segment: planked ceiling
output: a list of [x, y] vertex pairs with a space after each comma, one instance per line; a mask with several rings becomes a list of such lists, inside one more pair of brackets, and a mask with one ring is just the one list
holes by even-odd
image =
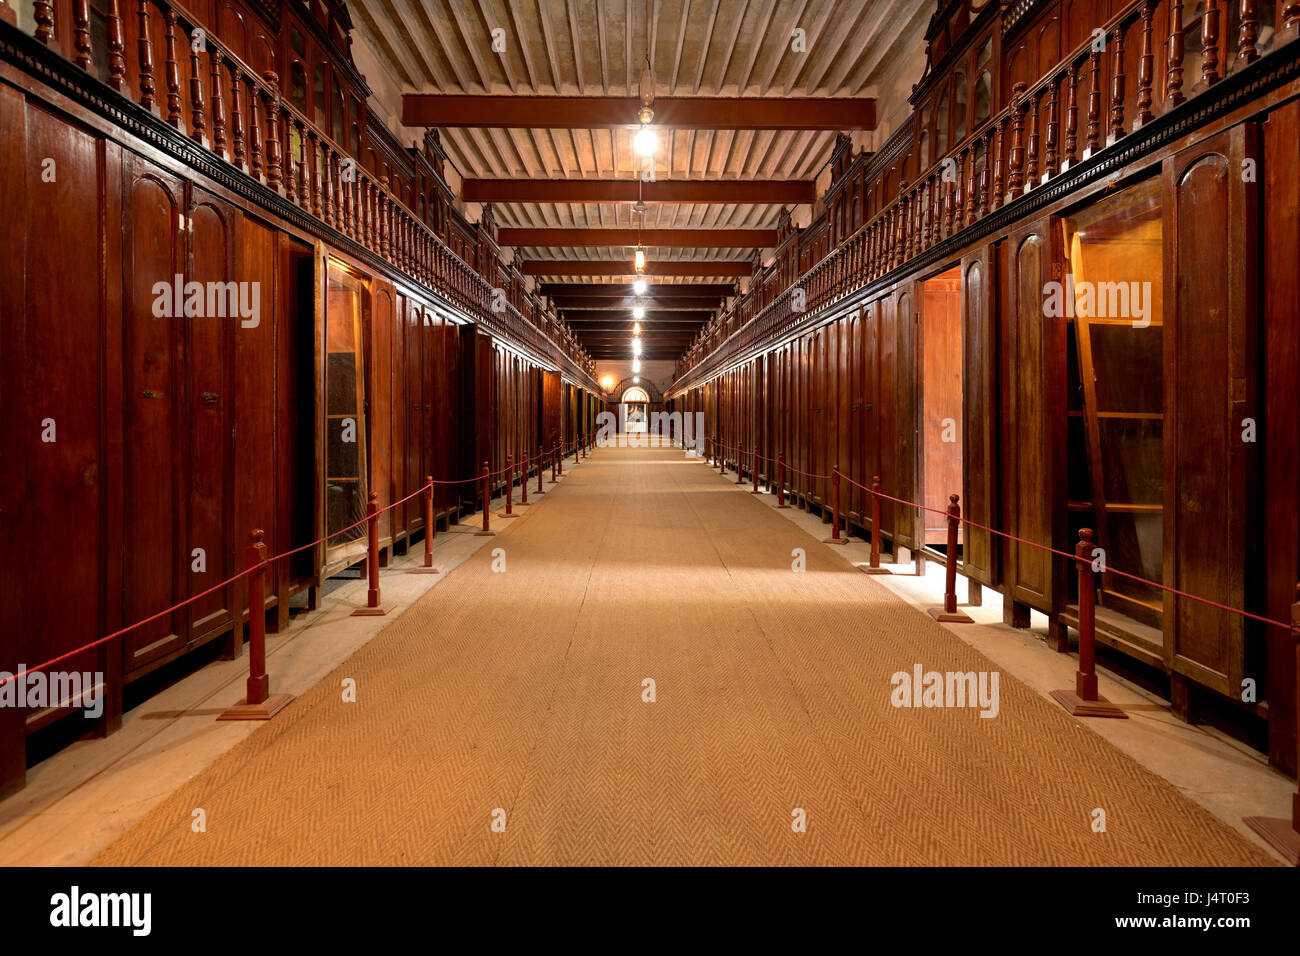
[[[895, 82], [890, 68], [933, 9], [929, 0], [424, 0], [355, 0], [350, 4], [357, 33], [377, 53], [402, 92], [504, 96], [554, 95], [630, 97], [627, 129], [501, 129], [488, 125], [440, 130], [451, 161], [463, 179], [637, 179], [641, 168], [632, 148], [640, 68], [648, 40], [657, 97], [865, 97]], [[662, 130], [655, 159], [655, 180], [815, 180], [827, 162], [836, 132], [829, 130]], [[496, 221], [506, 228], [774, 229], [782, 206], [774, 203], [649, 202], [642, 222], [629, 202], [541, 202], [495, 202]], [[575, 247], [542, 245], [517, 248], [519, 258], [536, 260], [631, 260], [635, 247]], [[752, 259], [752, 248], [647, 248], [651, 261], [735, 261]], [[656, 282], [679, 283], [720, 281], [709, 277], [661, 277]], [[794, 30], [803, 29], [807, 51], [794, 51]], [[503, 30], [504, 52], [493, 51], [493, 30]], [[589, 282], [626, 282], [625, 276], [590, 276]], [[663, 344], [679, 355], [677, 334]], [[594, 357], [625, 357], [601, 354], [584, 338]], [[575, 281], [559, 274], [539, 280]]]

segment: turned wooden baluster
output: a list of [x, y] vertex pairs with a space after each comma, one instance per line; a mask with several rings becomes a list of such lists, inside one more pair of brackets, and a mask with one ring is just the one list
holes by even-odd
[[138, 20], [139, 24], [138, 53], [140, 88], [140, 105], [147, 110], [152, 110], [155, 102], [155, 90], [153, 48], [152, 40], [149, 32], [150, 26], [149, 0], [138, 0]]
[[1013, 199], [1021, 195], [1023, 183], [1023, 173], [1025, 156], [1024, 141], [1024, 116], [1026, 109], [1025, 84], [1019, 83], [1013, 88], [1011, 144], [1009, 154], [1009, 166], [1008, 189], [1009, 197]]
[[1005, 201], [1004, 180], [1004, 145], [1005, 135], [1008, 119], [1004, 117], [996, 123], [995, 141], [993, 161], [993, 175], [992, 208], [999, 208]]
[[1100, 77], [1100, 63], [1101, 53], [1094, 46], [1090, 56], [1090, 80], [1087, 140], [1087, 146], [1085, 150], [1085, 158], [1090, 157], [1100, 148], [1101, 94]]
[[1184, 39], [1182, 22], [1183, 16], [1183, 0], [1171, 0], [1170, 13], [1170, 33], [1168, 43], [1169, 47], [1167, 77], [1167, 99], [1170, 107], [1175, 107], [1182, 103], [1185, 98], [1182, 92], [1183, 77]]
[[1059, 171], [1059, 151], [1058, 147], [1059, 135], [1058, 91], [1061, 81], [1061, 77], [1053, 77], [1049, 82], [1047, 90], [1047, 120], [1044, 144], [1044, 165], [1041, 179], [1045, 182]]
[[306, 124], [300, 119], [295, 119], [294, 124], [298, 133], [299, 153], [297, 160], [297, 202], [305, 210], [310, 212], [312, 208], [310, 193], [310, 161], [308, 157], [308, 140], [306, 132]]
[[213, 134], [212, 151], [224, 160], [226, 154], [225, 116], [221, 77], [223, 57], [219, 50], [212, 49], [209, 56], [211, 75], [211, 110]]
[[365, 243], [370, 249], [380, 245], [380, 233], [378, 233], [378, 211], [380, 211], [380, 192], [373, 182], [368, 179], [365, 183]]
[[1124, 127], [1125, 97], [1124, 48], [1125, 30], [1122, 26], [1116, 28], [1114, 36], [1114, 71], [1112, 81], [1110, 121], [1110, 131], [1107, 142], [1118, 141], [1125, 133]]
[[165, 26], [165, 56], [164, 75], [167, 91], [167, 122], [175, 128], [180, 129], [182, 121], [182, 106], [180, 72], [176, 49], [176, 31], [178, 16], [174, 11], [169, 10], [164, 14]]
[[1025, 168], [1025, 180], [1026, 192], [1038, 184], [1038, 171], [1040, 140], [1039, 124], [1042, 94], [1039, 92], [1029, 97], [1028, 111], [1030, 120]]
[[270, 189], [280, 192], [282, 183], [282, 147], [278, 75], [271, 70], [262, 74], [266, 84], [263, 94], [266, 118], [266, 184]]
[[939, 180], [939, 173], [932, 173], [925, 179], [923, 192], [919, 198], [923, 248], [930, 248], [938, 239], [936, 232], [937, 223], [934, 213], [936, 191]]
[[311, 194], [311, 212], [319, 219], [323, 219], [322, 204], [322, 183], [320, 163], [320, 150], [317, 136], [314, 130], [308, 128], [307, 134], [310, 145], [311, 163], [311, 174], [310, 178]]
[[260, 91], [253, 77], [248, 77], [249, 88], [248, 95], [250, 120], [249, 135], [250, 174], [259, 181], [264, 181], [263, 154], [263, 131], [261, 123], [260, 106]]
[[1283, 26], [1280, 40], [1290, 40], [1300, 36], [1300, 3], [1295, 0], [1288, 0], [1283, 9]]
[[391, 254], [390, 237], [391, 223], [394, 206], [393, 201], [387, 193], [390, 179], [386, 176], [381, 178], [381, 184], [385, 191], [381, 196], [380, 237], [380, 253], [383, 258], [389, 259]]
[[954, 194], [956, 187], [956, 177], [950, 175], [943, 177], [942, 189], [943, 193], [942, 200], [941, 222], [942, 236], [946, 238], [952, 235], [954, 230]]
[[1134, 131], [1149, 122], [1154, 117], [1151, 108], [1153, 100], [1152, 86], [1154, 81], [1153, 28], [1154, 3], [1148, 2], [1143, 6], [1142, 19], [1141, 50], [1138, 65], [1138, 88], [1136, 102], [1137, 111], [1133, 126]]
[[341, 157], [340, 166], [340, 184], [342, 195], [342, 231], [349, 236], [353, 236], [353, 210], [353, 186], [355, 182], [355, 167], [346, 165], [348, 160]]
[[241, 94], [243, 86], [242, 71], [233, 60], [228, 64], [231, 72], [231, 93], [230, 126], [232, 145], [232, 164], [241, 170], [245, 169], [245, 125]]
[[1220, 31], [1219, 26], [1220, 12], [1217, 0], [1205, 0], [1205, 10], [1202, 20], [1202, 81], [1208, 86], [1217, 82], [1221, 77], [1219, 70], [1220, 61], [1219, 50]]
[[191, 114], [189, 137], [206, 146], [205, 123], [205, 105], [199, 53], [200, 43], [189, 37], [190, 55], [190, 68], [189, 89]]
[[120, 15], [119, 0], [109, 0], [108, 12], [106, 16], [106, 36], [108, 56], [108, 83], [114, 89], [120, 92], [123, 86], [126, 67], [124, 54], [125, 44], [123, 25]]
[[1078, 103], [1077, 98], [1078, 76], [1078, 65], [1072, 63], [1069, 69], [1066, 84], [1066, 113], [1064, 145], [1061, 169], [1067, 168], [1076, 162], [1078, 142]]
[[43, 44], [47, 44], [54, 35], [54, 21], [53, 4], [47, 0], [33, 0], [33, 15], [36, 25], [34, 35], [37, 40]]
[[986, 130], [983, 136], [984, 148], [983, 154], [984, 162], [979, 174], [979, 190], [978, 213], [981, 218], [990, 212], [990, 203], [992, 183], [992, 153], [995, 125], [990, 125]]
[[1257, 0], [1241, 0], [1240, 7], [1240, 22], [1238, 55], [1243, 65], [1247, 65], [1255, 61], [1259, 56], [1256, 46], [1256, 42], [1258, 38], [1258, 21]]
[[[964, 192], [965, 200], [965, 214], [964, 221], [968, 226], [975, 221], [976, 201], [976, 153], [973, 146], [967, 149], [963, 155], [963, 168], [968, 169]], [[969, 164], [965, 163], [967, 155], [969, 159]]]
[[89, 70], [91, 65], [91, 43], [89, 29], [90, 15], [89, 0], [73, 0], [73, 12], [75, 61], [81, 69]]
[[321, 143], [321, 152], [325, 152], [325, 219], [334, 229], [338, 229], [338, 195], [334, 177], [334, 151], [329, 147], [329, 143]]
[[958, 231], [964, 227], [964, 182], [966, 153], [963, 151], [958, 158], [953, 186], [953, 209], [954, 215], [953, 230]]
[[281, 142], [281, 180], [284, 190], [284, 197], [292, 204], [297, 203], [297, 187], [299, 176], [297, 164], [298, 157], [293, 144], [293, 136], [296, 120], [293, 115], [284, 111], [282, 104], [278, 104], [283, 132], [283, 138]]

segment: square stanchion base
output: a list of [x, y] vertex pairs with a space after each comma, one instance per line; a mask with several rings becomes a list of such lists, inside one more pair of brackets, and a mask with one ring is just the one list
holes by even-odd
[[218, 716], [217, 720], [266, 720], [272, 717], [294, 699], [294, 695], [288, 694], [277, 694], [269, 696], [267, 700], [259, 704], [252, 705], [244, 703], [231, 707]]
[[872, 567], [866, 564], [857, 565], [858, 569], [864, 573], [874, 575], [879, 575], [883, 574], [887, 575], [893, 573], [889, 569], [882, 567]]
[[520, 516], [514, 512], [508, 513], [503, 511], [501, 512], [494, 513], [494, 517], [509, 519], [514, 518]]
[[422, 574], [436, 574], [441, 573], [443, 569], [443, 565], [436, 565], [429, 567], [419, 567], [410, 569], [406, 569], [405, 573]]
[[380, 606], [378, 607], [363, 607], [355, 609], [350, 616], [382, 616], [388, 613], [387, 608]]
[[959, 611], [955, 612], [948, 612], [941, 608], [929, 608], [926, 612], [938, 622], [949, 623], [973, 623], [973, 619], [967, 615]]
[[1294, 828], [1289, 818], [1247, 817], [1242, 821], [1262, 837], [1293, 866], [1300, 866], [1300, 832]]
[[849, 542], [845, 536], [840, 538], [832, 538], [822, 539], [822, 543], [834, 545], [847, 545]]
[[1050, 695], [1072, 716], [1081, 717], [1099, 717], [1127, 719], [1127, 714], [1118, 706], [1101, 697], [1093, 701], [1085, 700], [1072, 690], [1053, 690]]

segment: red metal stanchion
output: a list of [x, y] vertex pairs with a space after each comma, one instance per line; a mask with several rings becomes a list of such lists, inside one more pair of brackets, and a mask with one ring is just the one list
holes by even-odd
[[[1296, 792], [1292, 796], [1292, 818], [1246, 817], [1244, 822], [1263, 837], [1293, 865], [1300, 866], [1300, 780]], [[1292, 631], [1282, 634], [1281, 639], [1296, 643], [1294, 659], [1296, 670], [1296, 704], [1300, 704], [1300, 583], [1295, 588], [1295, 602], [1291, 607], [1291, 617]], [[1297, 755], [1300, 759], [1300, 705], [1292, 711], [1297, 715], [1297, 733], [1296, 737]]]
[[378, 528], [378, 492], [371, 491], [367, 507], [368, 548], [366, 562], [369, 585], [366, 606], [353, 611], [351, 616], [382, 616], [388, 611], [380, 605]]
[[1055, 690], [1050, 693], [1072, 716], [1087, 716], [1121, 718], [1128, 717], [1121, 708], [1098, 695], [1098, 683], [1095, 668], [1095, 580], [1092, 569], [1094, 536], [1092, 529], [1082, 528], [1075, 552], [1078, 575], [1078, 607], [1079, 659], [1075, 691]]
[[545, 460], [543, 446], [539, 444], [537, 451], [538, 477], [538, 484], [535, 494], [540, 495], [544, 494], [543, 483], [543, 476], [545, 464]]
[[433, 548], [436, 531], [433, 514], [433, 478], [427, 475], [423, 498], [424, 520], [425, 530], [423, 567], [408, 569], [408, 573], [438, 573], [442, 570], [441, 566], [435, 566], [433, 562]]
[[833, 507], [832, 518], [833, 530], [830, 538], [823, 539], [823, 543], [838, 545], [848, 545], [847, 536], [841, 536], [840, 531], [840, 472], [837, 464], [832, 470], [832, 495]]
[[871, 492], [871, 535], [870, 564], [858, 567], [867, 574], [892, 574], [890, 570], [880, 566], [879, 557], [879, 544], [881, 535], [880, 502], [879, 498], [880, 486], [880, 479], [878, 475], [873, 477]]
[[973, 620], [963, 612], [958, 611], [955, 585], [957, 562], [957, 542], [960, 517], [959, 496], [952, 493], [947, 513], [947, 551], [945, 563], [945, 587], [944, 606], [940, 608], [931, 608], [927, 611], [938, 621], [950, 623], [969, 623]]
[[482, 484], [483, 488], [482, 531], [475, 533], [475, 536], [493, 536], [497, 533], [490, 529], [490, 480], [489, 463], [485, 460], [482, 465]]
[[580, 440], [575, 440], [574, 445], [573, 454], [574, 452], [574, 460], [575, 466], [579, 461]]
[[245, 552], [245, 566], [249, 571], [249, 661], [250, 673], [247, 680], [245, 702], [228, 709], [218, 716], [218, 720], [269, 719], [293, 699], [291, 694], [269, 695], [269, 677], [266, 668], [265, 631], [265, 590], [264, 577], [266, 568], [267, 548], [263, 541], [264, 533], [260, 528], [250, 531], [250, 543]]
[[505, 477], [506, 482], [505, 486], [506, 504], [503, 516], [513, 518], [513, 456], [508, 455], [506, 464]]
[[783, 489], [785, 473], [785, 465], [784, 452], [778, 454], [777, 467], [777, 477], [776, 492], [778, 501], [776, 507], [779, 509], [788, 509], [790, 506], [786, 503]]

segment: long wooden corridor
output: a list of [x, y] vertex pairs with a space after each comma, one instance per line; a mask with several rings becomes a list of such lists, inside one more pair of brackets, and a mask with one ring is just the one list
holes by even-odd
[[[924, 671], [995, 672], [990, 662], [753, 496], [677, 449], [603, 448], [563, 480], [322, 683], [165, 801], [100, 856], [96, 863], [157, 865], [616, 864], [1270, 864], [1270, 857], [1007, 673], [999, 675], [997, 709], [893, 707], [891, 674]], [[1106, 809], [1106, 833], [1092, 832], [1091, 813]], [[191, 829], [194, 809], [205, 810], [206, 833]], [[806, 571], [792, 571], [795, 548], [806, 551]], [[355, 702], [344, 701], [347, 680], [355, 681]]]

